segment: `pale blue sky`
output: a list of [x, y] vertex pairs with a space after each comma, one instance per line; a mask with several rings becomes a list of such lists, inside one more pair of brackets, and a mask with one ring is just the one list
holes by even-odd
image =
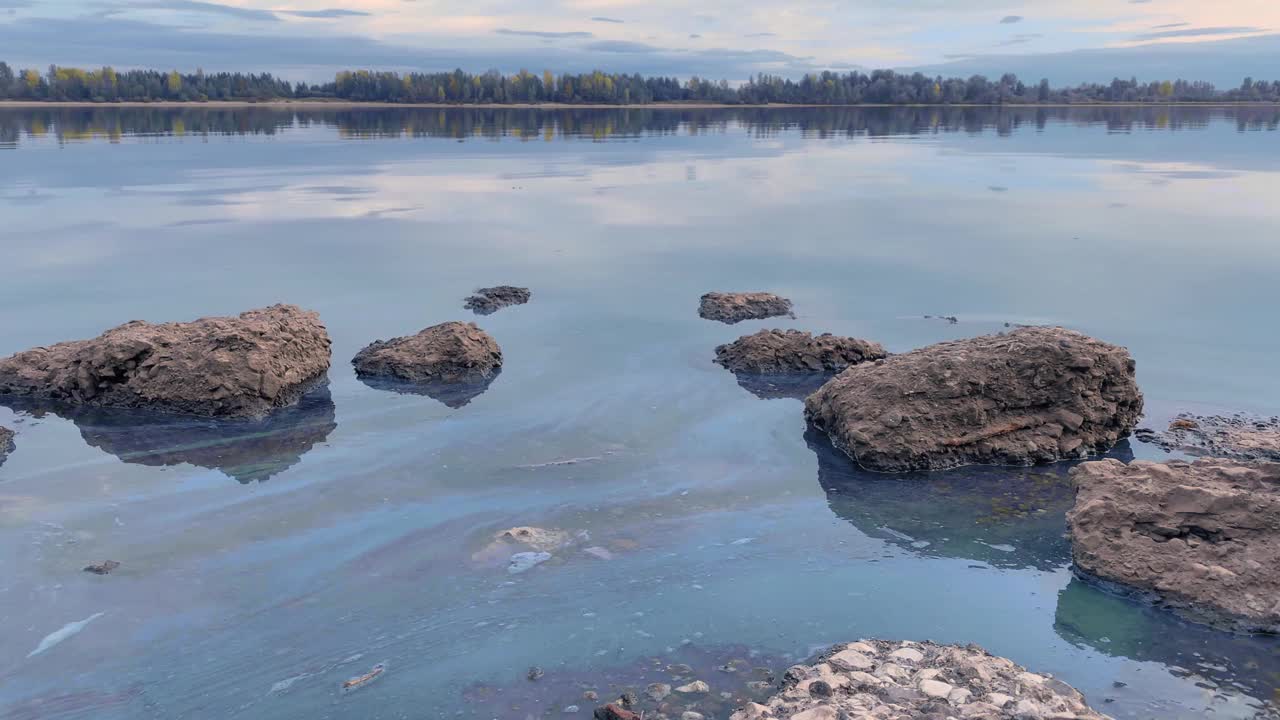
[[1234, 83], [1244, 74], [1280, 78], [1280, 1], [1268, 0], [809, 0], [782, 3], [763, 0], [710, 0], [697, 5], [669, 0], [303, 0], [0, 0], [0, 58], [22, 65], [63, 64], [271, 70], [290, 77], [319, 79], [342, 67], [418, 69], [584, 70], [594, 68], [740, 80], [761, 71], [795, 76], [811, 70], [889, 67], [960, 73], [1014, 70], [1032, 79], [1045, 74], [1058, 83], [1108, 79], [1111, 75], [1192, 76]]

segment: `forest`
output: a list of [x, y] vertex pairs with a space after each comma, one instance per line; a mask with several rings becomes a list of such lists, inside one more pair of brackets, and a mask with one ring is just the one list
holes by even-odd
[[676, 103], [831, 105], [884, 104], [959, 105], [1220, 102], [1280, 102], [1280, 81], [1243, 80], [1238, 88], [1220, 89], [1209, 83], [1179, 79], [1147, 82], [1117, 78], [1108, 83], [1053, 88], [1047, 79], [1028, 85], [1011, 73], [994, 80], [978, 75], [967, 78], [931, 77], [885, 70], [839, 73], [827, 71], [805, 75], [799, 80], [763, 73], [737, 85], [693, 77], [686, 79], [601, 72], [566, 74], [520, 72], [508, 75], [494, 70], [479, 74], [463, 72], [403, 73], [360, 70], [338, 72], [331, 83], [292, 83], [268, 73], [182, 73], [177, 71], [93, 69], [51, 66], [44, 73], [34, 69], [17, 70], [0, 61], [0, 100], [87, 102], [230, 101], [329, 100], [415, 104], [534, 104], [539, 103], [633, 105]]

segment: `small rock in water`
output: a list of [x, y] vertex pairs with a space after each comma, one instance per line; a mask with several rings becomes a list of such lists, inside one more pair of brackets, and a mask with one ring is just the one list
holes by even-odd
[[700, 680], [696, 680], [692, 682], [676, 688], [675, 691], [685, 694], [704, 694], [710, 692], [710, 686], [705, 682]]
[[622, 693], [619, 699], [620, 704], [625, 708], [632, 708], [639, 704], [639, 697], [635, 692], [627, 691]]
[[545, 674], [542, 668], [535, 666], [531, 666], [527, 672], [527, 678], [531, 681], [536, 681], [542, 678]]
[[366, 673], [349, 679], [342, 683], [341, 690], [343, 694], [349, 693], [362, 688], [368, 685], [385, 673], [388, 664], [384, 662], [375, 665]]
[[569, 705], [564, 708], [563, 712], [566, 714], [574, 714], [579, 712], [580, 708], [576, 705]]
[[463, 306], [479, 315], [488, 315], [508, 306], [528, 303], [531, 297], [530, 289], [514, 286], [504, 285], [479, 289], [472, 295], [466, 298]]
[[640, 715], [623, 708], [616, 704], [610, 703], [594, 709], [593, 717], [597, 720], [642, 720]]
[[598, 693], [594, 692], [596, 691], [589, 690], [583, 693], [583, 699], [592, 702], [597, 701], [599, 698]]
[[512, 555], [508, 568], [509, 574], [520, 574], [552, 558], [551, 553], [541, 552], [524, 552]]
[[700, 300], [699, 314], [702, 318], [732, 324], [746, 320], [792, 315], [792, 304], [790, 300], [771, 293], [760, 292], [734, 293], [711, 292], [703, 295]]
[[120, 566], [119, 562], [112, 560], [106, 560], [99, 564], [86, 566], [83, 571], [99, 575], [106, 575]]
[[686, 711], [681, 714], [681, 720], [704, 720], [704, 716], [700, 713], [692, 711]]
[[584, 548], [583, 552], [603, 560], [609, 560], [613, 559], [612, 553], [606, 548], [598, 546]]
[[672, 689], [671, 685], [664, 683], [654, 683], [647, 686], [646, 691], [647, 696], [655, 702], [661, 702], [672, 693]]

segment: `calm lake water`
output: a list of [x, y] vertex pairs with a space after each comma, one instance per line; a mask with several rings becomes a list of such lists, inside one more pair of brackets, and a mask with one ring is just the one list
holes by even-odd
[[[101, 411], [59, 416], [36, 408], [0, 408], [0, 424], [17, 429], [17, 449], [0, 470], [0, 718], [589, 718], [584, 688], [608, 693], [668, 677], [666, 663], [688, 663], [726, 699], [703, 709], [725, 718], [744, 679], [713, 669], [736, 656], [779, 671], [825, 644], [867, 637], [973, 642], [1079, 687], [1098, 708], [1118, 718], [1237, 718], [1276, 714], [1280, 642], [1196, 627], [1072, 579], [1064, 516], [1073, 496], [1062, 467], [966, 470], [904, 477], [863, 474], [804, 426], [801, 402], [780, 391], [753, 393], [712, 363], [714, 346], [763, 327], [793, 327], [876, 339], [893, 351], [1002, 330], [1006, 323], [1059, 323], [1131, 348], [1153, 427], [1180, 411], [1280, 411], [1275, 308], [1280, 267], [1280, 108], [1175, 110], [381, 111], [0, 110], [0, 354], [93, 334], [130, 319], [183, 320], [289, 301], [321, 312], [335, 343], [329, 384], [268, 424], [231, 427]], [[370, 387], [355, 378], [348, 361], [365, 344], [452, 319], [475, 319], [501, 343], [507, 364], [489, 388], [464, 405]], [[770, 290], [794, 299], [797, 318], [725, 326], [697, 317], [698, 296], [709, 290]], [[493, 534], [521, 525], [567, 530], [577, 544], [527, 572], [512, 575]], [[477, 319], [460, 305], [474, 287], [505, 283], [531, 287], [533, 302]], [[356, 693], [340, 686], [378, 663], [387, 670]], [[50, 633], [92, 617], [78, 632], [33, 654]], [[1115, 450], [1118, 457], [1166, 457], [1137, 441]], [[106, 578], [80, 571], [109, 557], [123, 565]]]

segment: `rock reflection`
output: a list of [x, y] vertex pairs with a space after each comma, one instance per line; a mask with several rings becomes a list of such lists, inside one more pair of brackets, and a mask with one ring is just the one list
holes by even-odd
[[292, 406], [284, 408], [261, 420], [227, 420], [157, 414], [142, 410], [41, 404], [6, 399], [4, 404], [35, 416], [52, 414], [72, 421], [89, 445], [114, 455], [124, 462], [150, 466], [170, 466], [184, 463], [219, 471], [243, 484], [265, 481], [298, 463], [303, 455], [325, 440], [336, 427], [335, 408], [327, 385], [313, 389]]
[[371, 388], [401, 394], [422, 395], [432, 398], [453, 409], [464, 407], [477, 397], [485, 392], [501, 373], [500, 367], [488, 377], [480, 381], [461, 383], [434, 382], [430, 383], [418, 383], [397, 379], [372, 376], [359, 376], [360, 381]]
[[744, 389], [762, 399], [782, 399], [787, 398], [803, 400], [836, 375], [832, 373], [783, 374], [766, 374], [734, 373], [738, 384]]
[[[826, 435], [811, 427], [805, 433], [806, 442], [818, 457], [818, 477], [832, 511], [865, 533], [927, 556], [971, 559], [997, 567], [1051, 570], [1070, 564], [1070, 551], [1065, 514], [1074, 501], [1074, 490], [1067, 473], [1075, 462], [1031, 467], [969, 466], [944, 472], [884, 474], [863, 470], [832, 445]], [[1133, 459], [1126, 441], [1107, 455], [1123, 460]]]
[[1112, 594], [1074, 578], [1059, 594], [1054, 626], [1055, 632], [1067, 642], [1112, 656], [1165, 665], [1174, 675], [1190, 678], [1203, 688], [1224, 696], [1247, 696], [1263, 716], [1274, 717], [1280, 714], [1280, 638], [1227, 633], [1179, 620], [1176, 616], [1128, 598]]

